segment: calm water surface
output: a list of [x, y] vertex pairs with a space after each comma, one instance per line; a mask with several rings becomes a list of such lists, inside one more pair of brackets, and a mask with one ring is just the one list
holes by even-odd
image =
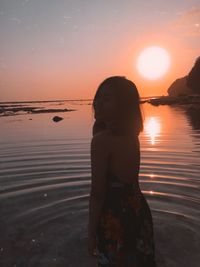
[[[88, 205], [91, 176], [90, 169], [90, 143], [92, 135], [93, 116], [91, 109], [90, 101], [82, 102], [63, 101], [59, 108], [73, 108], [77, 111], [55, 114], [32, 114], [4, 117], [0, 117], [0, 209], [1, 213], [0, 228], [0, 266], [40, 267], [62, 266], [60, 267], [96, 266], [92, 260], [88, 258], [86, 245], [87, 235]], [[141, 161], [139, 181], [141, 189], [152, 211], [158, 267], [200, 267], [200, 256], [199, 252], [200, 240], [200, 132], [193, 118], [187, 116], [183, 109], [167, 106], [154, 107], [146, 103], [142, 105], [145, 117], [144, 130], [140, 135], [141, 153]], [[51, 120], [54, 115], [61, 116], [65, 119], [57, 123]], [[58, 107], [58, 103], [46, 103], [47, 108]]]

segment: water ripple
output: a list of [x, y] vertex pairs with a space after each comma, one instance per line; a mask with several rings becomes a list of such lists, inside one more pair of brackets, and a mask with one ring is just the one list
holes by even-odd
[[[54, 139], [49, 138], [45, 140], [22, 141], [18, 143], [5, 142], [1, 144], [0, 159], [0, 204], [1, 214], [0, 233], [4, 242], [0, 243], [0, 253], [6, 256], [6, 266], [26, 266], [23, 261], [30, 261], [30, 266], [56, 266], [59, 261], [61, 267], [67, 259], [75, 264], [72, 266], [79, 266], [74, 254], [66, 251], [68, 246], [82, 257], [83, 262], [88, 262], [84, 257], [85, 243], [87, 236], [88, 205], [91, 179], [90, 160], [90, 142], [88, 138]], [[200, 172], [199, 149], [192, 144], [199, 144], [200, 132], [188, 132], [190, 138], [183, 142], [176, 142], [187, 135], [188, 125], [184, 125], [184, 130], [179, 130], [173, 137], [166, 133], [157, 137], [155, 146], [149, 145], [149, 137], [144, 134], [141, 138], [141, 161], [139, 181], [141, 189], [151, 209], [154, 223], [155, 236], [158, 246], [158, 251], [164, 251], [169, 259], [174, 250], [185, 251], [189, 250], [198, 263], [198, 251], [200, 236], [199, 226], [200, 216]], [[19, 260], [14, 255], [12, 260], [8, 255], [16, 250], [24, 257]], [[166, 241], [170, 244], [171, 248], [166, 246]], [[171, 233], [172, 239], [166, 240]], [[177, 266], [173, 261], [170, 266]], [[173, 241], [173, 237], [177, 236], [177, 240]], [[75, 248], [76, 244], [80, 244], [79, 248]], [[187, 266], [183, 263], [178, 266]], [[180, 123], [185, 123], [182, 118]]]

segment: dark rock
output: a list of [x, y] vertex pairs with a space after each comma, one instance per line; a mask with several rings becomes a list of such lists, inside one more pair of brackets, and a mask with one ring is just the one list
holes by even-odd
[[195, 62], [193, 67], [189, 73], [187, 77], [187, 86], [194, 92], [192, 93], [199, 94], [200, 94], [200, 57], [198, 57]]
[[183, 105], [181, 106], [188, 105], [186, 106], [193, 104], [200, 106], [200, 95], [189, 95], [187, 96], [172, 97], [170, 96], [164, 96], [156, 98], [152, 98], [147, 101], [149, 103], [156, 106], [161, 105]]
[[181, 78], [175, 80], [168, 89], [167, 91], [169, 96], [173, 96], [174, 97], [186, 95], [196, 94], [200, 94], [200, 57], [198, 57], [194, 65], [188, 74], [188, 75], [185, 76]]
[[184, 76], [184, 77], [177, 79], [171, 84], [167, 91], [169, 96], [174, 97], [186, 95], [188, 95], [192, 94], [192, 90], [187, 86], [187, 76]]
[[58, 121], [63, 120], [63, 118], [58, 116], [54, 116], [52, 120], [55, 122], [60, 122]]

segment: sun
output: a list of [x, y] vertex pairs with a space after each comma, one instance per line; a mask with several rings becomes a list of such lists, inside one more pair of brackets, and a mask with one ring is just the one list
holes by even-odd
[[144, 77], [151, 80], [155, 80], [161, 77], [165, 74], [166, 74], [169, 68], [170, 64], [170, 57], [168, 52], [164, 48], [157, 46], [152, 46], [143, 50], [140, 54], [137, 59], [137, 68], [140, 74]]

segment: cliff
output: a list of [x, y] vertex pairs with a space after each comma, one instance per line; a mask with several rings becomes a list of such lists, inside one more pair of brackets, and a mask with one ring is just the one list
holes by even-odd
[[192, 90], [187, 86], [187, 77], [189, 76], [184, 76], [184, 77], [177, 79], [171, 84], [167, 91], [169, 96], [175, 97], [183, 95], [188, 95], [193, 94]]

